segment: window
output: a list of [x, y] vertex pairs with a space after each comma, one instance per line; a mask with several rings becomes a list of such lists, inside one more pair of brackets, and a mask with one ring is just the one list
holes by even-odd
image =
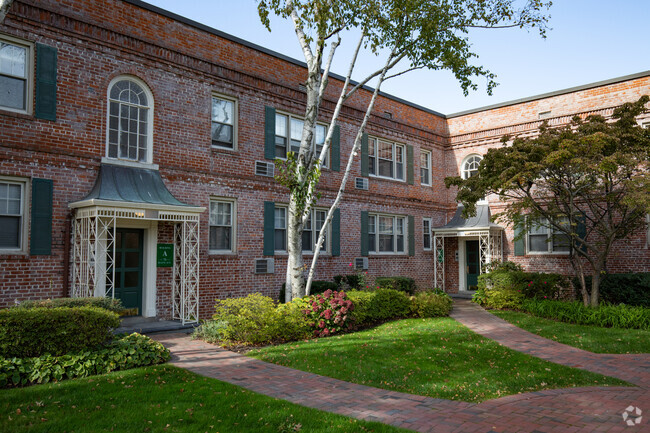
[[428, 251], [432, 250], [431, 233], [431, 225], [432, 223], [431, 218], [423, 218], [423, 250]]
[[471, 155], [466, 158], [462, 164], [461, 173], [462, 178], [465, 179], [475, 176], [478, 172], [479, 165], [482, 159], [482, 157], [478, 155]]
[[[539, 222], [533, 223], [527, 235], [528, 253], [568, 253], [570, 250], [570, 237], [559, 230], [549, 227], [545, 219]], [[568, 225], [568, 219], [564, 218], [559, 222], [563, 226]]]
[[[303, 252], [308, 253], [314, 251], [316, 243], [319, 237], [327, 215], [327, 211], [320, 209], [312, 209], [303, 230], [302, 239], [302, 248]], [[287, 208], [275, 206], [275, 251], [287, 251]], [[321, 252], [327, 252], [328, 237], [326, 233]]]
[[212, 96], [211, 131], [212, 146], [220, 148], [231, 149], [236, 149], [236, 121], [237, 109], [236, 100], [229, 99], [219, 96]]
[[210, 200], [209, 231], [209, 248], [210, 252], [224, 252], [229, 253], [235, 251], [235, 243], [236, 231], [235, 227], [236, 215], [236, 204], [235, 200], [217, 199]]
[[24, 249], [23, 241], [26, 237], [25, 228], [25, 208], [26, 182], [19, 180], [0, 178], [0, 224], [3, 228], [0, 231], [0, 251], [7, 252], [18, 252]]
[[30, 86], [31, 56], [31, 47], [26, 44], [22, 44], [11, 39], [0, 39], [0, 108], [20, 112], [27, 112], [30, 110], [31, 92]]
[[109, 97], [108, 134], [107, 157], [112, 158], [139, 162], [150, 163], [152, 159], [151, 139], [152, 133], [152, 114], [153, 100], [152, 96], [144, 84], [131, 77], [121, 77], [114, 80], [109, 86]]
[[431, 185], [431, 152], [427, 151], [421, 151], [420, 169], [421, 181], [421, 185]]
[[405, 252], [406, 217], [401, 216], [381, 215], [369, 215], [368, 222], [368, 243], [368, 251], [376, 253], [390, 253], [397, 254]]
[[403, 145], [378, 139], [370, 136], [368, 140], [369, 162], [369, 175], [400, 180], [405, 180], [405, 146]]
[[[277, 158], [286, 159], [288, 152], [298, 153], [300, 149], [300, 145], [304, 124], [303, 120], [290, 115], [276, 113], [275, 124], [275, 155]], [[327, 132], [327, 126], [320, 124], [316, 124], [314, 131], [314, 148], [315, 152], [314, 157], [317, 158], [322, 150], [325, 140]], [[325, 160], [321, 166], [328, 167], [328, 158], [326, 154]]]

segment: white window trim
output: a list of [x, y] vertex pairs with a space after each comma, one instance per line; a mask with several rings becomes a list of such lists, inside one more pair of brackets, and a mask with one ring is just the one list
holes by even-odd
[[[422, 231], [423, 239], [423, 251], [432, 251], [433, 249], [433, 245], [432, 224], [432, 218], [423, 218], [423, 233]], [[424, 235], [425, 235], [424, 231], [425, 221], [428, 221], [429, 225], [429, 248], [424, 247]]]
[[[408, 218], [406, 215], [402, 215], [378, 213], [369, 213], [368, 218], [376, 218], [375, 223], [375, 251], [368, 251], [369, 255], [380, 256], [404, 256], [408, 254], [409, 248], [408, 240], [409, 235], [408, 226]], [[393, 218], [393, 226], [397, 227], [396, 221], [398, 218], [403, 219], [404, 223], [404, 251], [397, 252], [397, 233], [394, 234], [393, 247], [393, 251], [387, 252], [379, 252], [379, 235], [378, 231], [379, 223], [379, 217], [386, 217]]]
[[[276, 116], [278, 115], [287, 117], [287, 150], [286, 148], [287, 155], [291, 150], [291, 119], [299, 120], [304, 122], [304, 117], [303, 117], [286, 112], [278, 110], [276, 110]], [[326, 161], [323, 161], [321, 168], [329, 169], [329, 162], [331, 159], [331, 143], [326, 157]], [[316, 138], [316, 130], [314, 126], [313, 138], [314, 142], [312, 144], [315, 158], [321, 155], [316, 153], [316, 146], [315, 142]], [[315, 125], [320, 125], [325, 127], [325, 136], [326, 138], [330, 127], [330, 125], [326, 123], [317, 121]], [[283, 157], [275, 156], [276, 159], [285, 160], [287, 159]], [[275, 150], [275, 142], [274, 144], [274, 152]], [[274, 137], [276, 136], [274, 132]]]
[[[331, 222], [326, 229], [327, 230], [326, 237], [326, 241], [322, 246], [319, 254], [325, 255], [329, 255], [330, 251], [331, 235]], [[288, 206], [285, 204], [279, 204], [275, 203], [275, 209], [280, 208], [285, 209], [285, 243], [288, 247], [288, 229], [287, 227], [289, 215], [288, 210]], [[313, 212], [318, 211], [323, 211], [327, 213], [328, 209], [326, 208], [315, 207], [311, 209], [312, 215], [312, 228], [314, 223], [314, 216]], [[280, 255], [288, 254], [288, 250], [280, 250], [274, 249], [275, 254], [282, 254]], [[313, 255], [313, 250], [303, 250], [303, 256]], [[318, 239], [314, 239], [316, 231], [312, 229], [312, 234], [313, 246]], [[302, 237], [300, 240], [302, 246]]]
[[[231, 249], [227, 250], [215, 249], [210, 249], [210, 234], [208, 233], [208, 255], [233, 255], [237, 254], [237, 199], [235, 198], [228, 197], [210, 196], [209, 204], [216, 202], [229, 203], [232, 205], [231, 218]], [[208, 232], [211, 227], [210, 222], [210, 205], [208, 209]]]
[[[210, 138], [211, 148], [220, 150], [224, 150], [233, 152], [238, 150], [238, 141], [239, 107], [238, 99], [234, 97], [218, 93], [213, 92], [210, 99]], [[233, 103], [233, 148], [212, 143], [212, 135], [211, 131], [212, 123], [212, 99], [215, 98], [225, 100]]]
[[[377, 146], [380, 140], [393, 146], [393, 173], [396, 173], [396, 147], [402, 147], [403, 151], [403, 174], [404, 178], [402, 179], [394, 177], [384, 176], [377, 174], [379, 170], [378, 158], [378, 150], [376, 146], [375, 150], [375, 154], [374, 158], [377, 162], [374, 174], [369, 173], [369, 177], [391, 180], [406, 183], [408, 164], [406, 152], [407, 152], [407, 147], [405, 144], [396, 142], [395, 141], [383, 139], [375, 136], [368, 136], [370, 146], [370, 140], [375, 140], [375, 145]], [[370, 148], [368, 150], [368, 166], [372, 163], [370, 155]]]
[[[105, 125], [106, 129], [105, 144], [105, 159], [112, 161], [127, 162], [136, 164], [140, 167], [153, 165], [153, 130], [154, 111], [155, 103], [153, 95], [148, 85], [143, 80], [131, 75], [119, 75], [111, 80], [107, 88], [106, 97], [107, 95], [106, 106]], [[111, 88], [118, 82], [118, 81], [127, 80], [134, 82], [143, 88], [149, 103], [147, 125], [147, 150], [145, 162], [135, 161], [130, 159], [109, 157], [109, 138], [110, 106], [111, 102], [110, 95]], [[119, 147], [118, 154], [119, 156]]]
[[0, 255], [23, 255], [28, 253], [29, 227], [31, 218], [30, 215], [30, 200], [31, 194], [30, 183], [29, 178], [8, 176], [0, 176], [0, 181], [17, 184], [21, 184], [22, 188], [22, 215], [20, 233], [21, 231], [20, 248], [0, 248]]
[[[460, 174], [462, 179], [467, 179], [465, 172], [465, 166], [471, 158], [476, 157], [477, 157], [481, 160], [479, 162], [483, 160], [483, 155], [477, 154], [478, 153], [473, 153], [464, 157], [461, 163], [460, 168]], [[478, 200], [476, 204], [478, 204], [483, 205], [488, 204], [487, 197], [484, 197], [479, 200]]]
[[432, 152], [427, 150], [421, 150], [421, 154], [426, 156], [428, 163], [428, 168], [429, 176], [428, 174], [429, 181], [427, 182], [422, 182], [422, 171], [423, 167], [421, 165], [420, 168], [420, 177], [421, 185], [427, 186], [431, 186], [432, 184]]
[[34, 91], [35, 87], [34, 83], [35, 79], [35, 46], [32, 42], [20, 39], [4, 34], [0, 34], [0, 40], [11, 44], [23, 47], [27, 49], [26, 63], [25, 67], [26, 73], [26, 90], [25, 99], [26, 97], [25, 109], [17, 109], [9, 107], [0, 106], [0, 111], [4, 111], [32, 115], [33, 111]]
[[547, 251], [530, 251], [530, 241], [529, 237], [530, 235], [530, 231], [526, 231], [525, 243], [526, 245], [526, 255], [544, 255], [567, 256], [570, 254], [570, 251], [553, 251], [553, 242], [552, 238], [553, 232], [553, 227], [545, 227], [547, 232]]

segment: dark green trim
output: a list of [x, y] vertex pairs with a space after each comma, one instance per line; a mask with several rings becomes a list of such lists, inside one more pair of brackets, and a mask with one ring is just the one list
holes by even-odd
[[35, 85], [35, 106], [34, 115], [38, 118], [52, 121], [56, 121], [57, 85], [57, 48], [51, 47], [37, 43], [36, 46], [36, 62]]
[[415, 254], [415, 247], [414, 224], [414, 216], [409, 215], [408, 218], [408, 228], [407, 226], [408, 234], [408, 255], [410, 256], [414, 256]]
[[414, 184], [414, 151], [412, 145], [406, 145], [407, 167], [407, 184], [412, 185]]
[[31, 227], [30, 250], [30, 255], [51, 255], [52, 235], [52, 213], [53, 181], [49, 179], [36, 179], [32, 179], [31, 196]]
[[518, 224], [519, 225], [515, 225], [514, 230], [515, 239], [514, 242], [514, 256], [525, 256], [525, 236], [522, 226]]
[[363, 132], [361, 140], [361, 176], [365, 177], [369, 177], [369, 147], [368, 149], [369, 144], [368, 135]]
[[263, 255], [268, 256], [273, 256], [275, 248], [274, 240], [275, 226], [275, 206], [274, 202], [266, 201], [264, 203], [264, 230], [263, 251]]
[[361, 218], [360, 222], [361, 228], [360, 244], [361, 256], [369, 256], [368, 243], [369, 217], [368, 211], [361, 211]]
[[267, 106], [265, 108], [265, 124], [264, 128], [265, 136], [265, 158], [271, 160], [275, 159], [275, 121], [276, 111], [273, 107]]
[[340, 127], [337, 123], [334, 128], [331, 141], [330, 158], [330, 166], [331, 170], [336, 171], [340, 171]]
[[340, 256], [340, 210], [338, 207], [334, 212], [332, 219], [332, 231], [331, 252], [331, 256]]

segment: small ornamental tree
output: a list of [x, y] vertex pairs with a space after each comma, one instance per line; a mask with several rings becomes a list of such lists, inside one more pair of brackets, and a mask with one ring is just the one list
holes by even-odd
[[[445, 178], [446, 186], [458, 186], [457, 200], [465, 206], [464, 216], [474, 215], [476, 202], [489, 194], [497, 194], [505, 204], [504, 211], [495, 215], [495, 219], [514, 225], [519, 238], [535, 224], [550, 228], [555, 240], [568, 246], [570, 259], [580, 283], [580, 291], [585, 305], [597, 306], [599, 301], [599, 284], [614, 243], [642, 230], [646, 226], [645, 217], [650, 211], [650, 130], [638, 125], [636, 118], [647, 111], [648, 96], [644, 96], [634, 103], [627, 103], [615, 109], [611, 121], [599, 116], [589, 116], [585, 121], [576, 116], [570, 125], [559, 128], [551, 128], [545, 123], [540, 127], [539, 135], [533, 138], [516, 138], [510, 143], [509, 136], [502, 139], [503, 147], [489, 149], [479, 166], [478, 174], [469, 178], [451, 177]], [[587, 287], [585, 277], [590, 272], [592, 277], [591, 287]]]
[[[305, 81], [306, 94], [304, 123], [299, 151], [288, 155], [287, 161], [279, 163], [277, 180], [289, 189], [287, 228], [287, 252], [286, 301], [308, 294], [315, 267], [328, 227], [341, 200], [353, 162], [360, 148], [362, 135], [372, 111], [379, 91], [384, 81], [416, 69], [447, 70], [452, 72], [466, 94], [477, 87], [473, 80], [477, 77], [486, 77], [488, 93], [496, 85], [493, 74], [481, 66], [474, 65], [472, 61], [477, 55], [473, 52], [468, 34], [471, 29], [518, 28], [536, 28], [545, 36], [547, 18], [542, 11], [550, 7], [551, 1], [536, 0], [259, 0], [258, 9], [262, 22], [270, 29], [269, 15], [273, 14], [291, 20], [307, 66]], [[316, 246], [306, 283], [303, 275], [305, 268], [302, 255], [302, 233], [311, 209], [318, 198], [317, 187], [323, 162], [328, 152], [343, 104], [359, 90], [370, 84], [374, 86], [364, 115], [358, 126], [339, 189], [322, 227]], [[339, 93], [330, 121], [330, 125], [321, 151], [317, 155], [313, 146], [316, 124], [324, 95], [327, 89], [331, 64], [339, 45], [348, 37], [357, 38], [346, 76], [335, 92]], [[383, 65], [356, 83], [350, 80], [361, 51], [379, 56]]]

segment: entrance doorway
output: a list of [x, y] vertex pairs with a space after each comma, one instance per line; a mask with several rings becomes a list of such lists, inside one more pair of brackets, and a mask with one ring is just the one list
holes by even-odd
[[114, 296], [122, 301], [124, 307], [133, 311], [133, 315], [138, 316], [142, 314], [143, 286], [143, 236], [144, 230], [140, 229], [123, 229], [117, 228], [115, 242], [115, 279]]
[[480, 273], [480, 265], [479, 240], [468, 240], [465, 242], [466, 252], [466, 286], [469, 291], [477, 290], [478, 282], [478, 277]]

